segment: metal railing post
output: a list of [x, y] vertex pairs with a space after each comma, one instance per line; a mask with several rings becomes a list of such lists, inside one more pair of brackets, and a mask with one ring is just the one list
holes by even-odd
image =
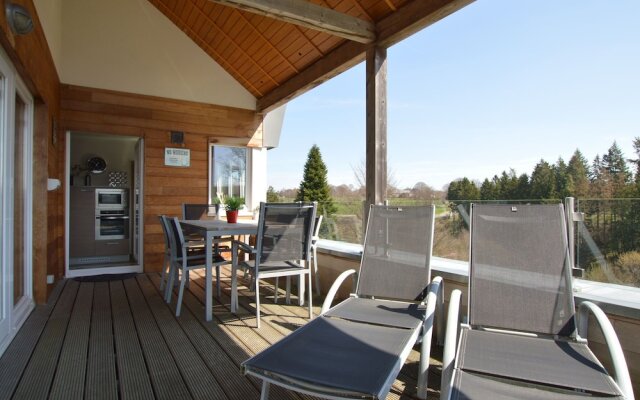
[[573, 265], [575, 262], [575, 247], [574, 222], [575, 200], [573, 197], [565, 197], [565, 208], [567, 228], [568, 239], [569, 251], [570, 258]]

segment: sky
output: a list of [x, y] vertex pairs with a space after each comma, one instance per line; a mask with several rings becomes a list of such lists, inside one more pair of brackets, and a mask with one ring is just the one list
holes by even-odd
[[[478, 0], [470, 5], [390, 48], [387, 53], [388, 89], [388, 169], [401, 189], [421, 181], [438, 190], [453, 180], [464, 177], [481, 181], [512, 168], [519, 174], [530, 173], [541, 158], [553, 164], [561, 156], [566, 162], [578, 148], [590, 162], [598, 154], [603, 155], [615, 140], [627, 158], [634, 158], [632, 141], [640, 132], [640, 0]], [[365, 67], [362, 63], [289, 102], [278, 147], [268, 152], [268, 184], [277, 190], [299, 186], [308, 152], [313, 144], [318, 145], [328, 170], [328, 180], [331, 185], [356, 184], [354, 169], [365, 163]]]

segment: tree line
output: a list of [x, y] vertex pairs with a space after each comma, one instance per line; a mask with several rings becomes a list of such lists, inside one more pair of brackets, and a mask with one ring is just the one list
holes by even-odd
[[504, 171], [490, 179], [486, 178], [480, 184], [465, 177], [450, 182], [447, 191], [447, 200], [454, 202], [468, 200], [513, 200], [562, 199], [566, 197], [606, 199], [640, 197], [640, 136], [632, 141], [636, 159], [626, 159], [621, 149], [615, 141], [602, 156], [596, 155], [591, 164], [577, 148], [567, 163], [561, 157], [553, 164], [541, 159], [535, 166], [530, 175], [524, 173], [518, 176], [515, 170]]

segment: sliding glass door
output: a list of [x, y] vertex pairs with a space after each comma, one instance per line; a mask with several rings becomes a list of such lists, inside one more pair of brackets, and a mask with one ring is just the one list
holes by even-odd
[[32, 284], [32, 205], [31, 190], [32, 184], [33, 100], [4, 53], [0, 51], [0, 212], [0, 355], [4, 350], [13, 336], [34, 306]]

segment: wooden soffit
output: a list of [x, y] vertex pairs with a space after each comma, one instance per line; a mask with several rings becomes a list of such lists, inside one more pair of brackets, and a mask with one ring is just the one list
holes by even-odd
[[366, 50], [372, 46], [388, 47], [473, 2], [473, 0], [148, 0], [250, 92], [257, 98], [257, 111], [268, 111], [346, 70], [364, 59]]

